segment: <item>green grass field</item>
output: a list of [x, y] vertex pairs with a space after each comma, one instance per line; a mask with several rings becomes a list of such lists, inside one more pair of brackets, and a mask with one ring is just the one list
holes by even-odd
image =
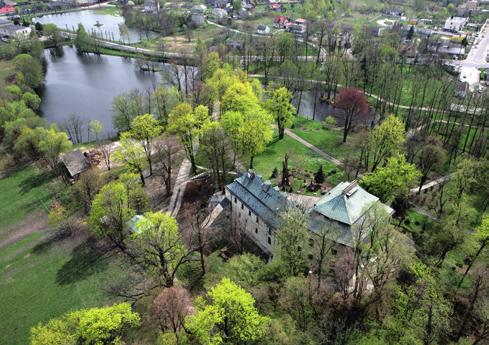
[[343, 130], [339, 128], [337, 129], [325, 129], [321, 122], [298, 117], [294, 127], [292, 130], [295, 134], [334, 157], [341, 160], [345, 158], [347, 154], [355, 154], [357, 150], [352, 143], [354, 142], [355, 133], [349, 134], [346, 144], [342, 142], [343, 136]]
[[8, 177], [0, 180], [0, 215], [0, 240], [8, 235], [9, 227], [23, 219], [28, 215], [37, 211], [49, 209], [51, 199], [55, 192], [59, 189], [59, 185], [55, 182], [47, 175], [32, 167], [28, 167], [19, 171]]
[[[58, 236], [43, 225], [41, 230], [25, 231], [15, 242], [0, 247], [0, 300], [2, 304], [0, 311], [0, 344], [19, 345], [28, 343], [29, 331], [32, 326], [63, 314], [71, 310], [102, 305], [111, 301], [104, 289], [104, 284], [108, 277], [124, 275], [116, 261], [110, 257], [110, 252], [104, 255], [87, 242], [84, 235], [70, 236]], [[20, 170], [9, 177], [0, 179], [0, 235], [7, 236], [26, 230], [25, 225], [18, 225], [21, 221], [42, 213], [43, 207], [49, 205], [56, 183], [43, 175], [35, 168], [29, 167]], [[44, 216], [31, 219], [30, 225], [46, 221]]]

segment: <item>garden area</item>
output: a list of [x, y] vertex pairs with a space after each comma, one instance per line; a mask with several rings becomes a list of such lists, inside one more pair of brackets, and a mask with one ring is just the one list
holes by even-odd
[[[328, 189], [344, 180], [343, 171], [332, 163], [327, 161], [312, 151], [308, 148], [290, 137], [286, 136], [281, 140], [274, 139], [267, 147], [264, 152], [254, 158], [254, 170], [265, 179], [270, 179], [276, 186], [280, 180], [283, 162], [286, 154], [288, 155], [289, 169], [291, 176], [291, 191], [295, 193], [314, 195], [319, 195], [319, 191], [313, 192], [309, 192], [305, 187], [313, 181], [314, 175], [322, 165], [325, 178], [325, 182], [322, 184], [321, 189]], [[275, 168], [278, 173], [273, 177]]]

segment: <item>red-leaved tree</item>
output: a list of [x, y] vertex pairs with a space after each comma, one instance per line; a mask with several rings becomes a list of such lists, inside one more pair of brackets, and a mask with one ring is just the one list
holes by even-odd
[[339, 93], [334, 103], [334, 106], [339, 109], [343, 110], [345, 117], [343, 139], [343, 143], [345, 143], [348, 135], [351, 130], [352, 122], [354, 118], [367, 115], [368, 109], [368, 103], [366, 98], [364, 94], [361, 90], [354, 88], [343, 88]]

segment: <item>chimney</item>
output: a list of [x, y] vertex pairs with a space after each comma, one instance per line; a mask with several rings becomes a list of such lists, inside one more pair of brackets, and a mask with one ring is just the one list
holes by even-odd
[[352, 196], [358, 189], [358, 185], [357, 180], [353, 180], [348, 186], [343, 189], [342, 193], [348, 197]]
[[253, 170], [249, 169], [247, 173], [247, 178], [251, 180], [255, 177], [255, 174]]

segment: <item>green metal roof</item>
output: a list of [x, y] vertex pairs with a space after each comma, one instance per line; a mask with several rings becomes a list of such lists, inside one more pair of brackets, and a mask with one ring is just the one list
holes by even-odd
[[329, 191], [325, 196], [318, 201], [314, 207], [314, 210], [328, 218], [350, 226], [356, 222], [365, 212], [369, 208], [376, 202], [380, 199], [379, 198], [367, 192], [355, 182], [342, 182]]

